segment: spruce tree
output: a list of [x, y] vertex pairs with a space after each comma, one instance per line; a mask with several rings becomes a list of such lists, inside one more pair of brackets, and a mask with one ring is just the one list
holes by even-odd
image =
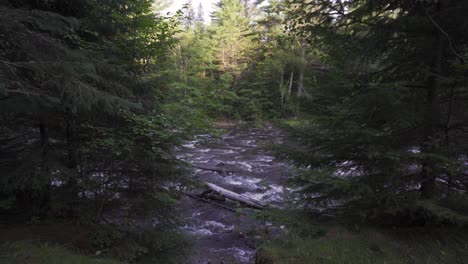
[[311, 100], [308, 104], [310, 123], [298, 132], [305, 148], [301, 151], [292, 150], [284, 155], [307, 169], [298, 179], [312, 201], [326, 203], [341, 211], [370, 218], [385, 215], [405, 215], [408, 210], [418, 213], [401, 221], [450, 221], [450, 209], [458, 209], [453, 203], [446, 203], [448, 197], [459, 197], [462, 201], [467, 186], [464, 159], [467, 149], [465, 128], [467, 121], [463, 103], [465, 99], [467, 37], [463, 33], [468, 23], [464, 15], [468, 7], [464, 1], [369, 1], [365, 0], [345, 1], [330, 1], [314, 0], [306, 3], [301, 1], [288, 1], [291, 19], [289, 30], [307, 39], [311, 45], [319, 48], [322, 63], [328, 70], [319, 76], [317, 86], [311, 93]]

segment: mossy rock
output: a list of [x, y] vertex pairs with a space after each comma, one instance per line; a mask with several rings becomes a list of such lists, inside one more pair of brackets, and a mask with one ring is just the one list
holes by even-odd
[[274, 259], [270, 252], [264, 248], [261, 248], [257, 249], [255, 257], [255, 264], [274, 264]]

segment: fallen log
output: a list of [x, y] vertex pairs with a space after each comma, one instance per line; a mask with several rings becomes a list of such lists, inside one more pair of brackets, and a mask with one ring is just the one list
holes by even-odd
[[231, 200], [240, 202], [241, 203], [256, 209], [262, 209], [266, 206], [265, 205], [261, 203], [261, 202], [251, 198], [245, 197], [241, 195], [211, 183], [205, 182], [209, 189], [213, 190], [213, 191], [218, 193], [222, 196]]
[[191, 165], [192, 167], [203, 170], [212, 171], [217, 172], [221, 174], [233, 173], [238, 172], [238, 170], [230, 169], [218, 166], [209, 166], [195, 165]]
[[[209, 200], [189, 193], [183, 193], [189, 197], [194, 198], [194, 199], [208, 203], [222, 208], [233, 212], [239, 213], [236, 209], [220, 204]], [[240, 212], [243, 214], [246, 214], [244, 213]]]

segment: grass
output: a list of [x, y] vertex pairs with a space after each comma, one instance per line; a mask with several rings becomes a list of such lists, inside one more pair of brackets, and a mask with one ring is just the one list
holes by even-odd
[[68, 250], [61, 246], [53, 245], [32, 241], [19, 241], [17, 242], [10, 242], [0, 245], [0, 263], [5, 264], [122, 264], [122, 262], [90, 256], [79, 255]]
[[298, 117], [294, 118], [286, 118], [277, 120], [277, 125], [284, 127], [297, 128], [301, 128], [310, 125], [310, 120], [301, 117]]
[[257, 254], [257, 264], [373, 264], [461, 264], [468, 263], [468, 237], [466, 230], [428, 229], [409, 228], [405, 229], [380, 229], [368, 227], [360, 227], [354, 226], [350, 228], [340, 224], [318, 223], [306, 218], [305, 217], [291, 217], [286, 221], [290, 221], [288, 234], [282, 239], [273, 240], [262, 245]]

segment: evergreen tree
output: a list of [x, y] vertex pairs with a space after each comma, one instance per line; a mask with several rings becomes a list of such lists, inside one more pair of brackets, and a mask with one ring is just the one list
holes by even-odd
[[370, 1], [362, 0], [333, 2], [316, 0], [305, 3], [300, 1], [289, 1], [291, 21], [290, 29], [304, 37], [313, 45], [320, 48], [322, 61], [328, 70], [319, 76], [318, 85], [312, 93], [312, 99], [309, 104], [309, 112], [312, 116], [310, 125], [303, 129], [300, 135], [306, 148], [302, 151], [292, 151], [285, 155], [301, 165], [313, 169], [299, 177], [304, 190], [315, 195], [310, 195], [311, 201], [340, 204], [335, 208], [352, 214], [373, 217], [391, 214], [402, 216], [409, 210], [414, 212], [413, 217], [401, 218], [405, 221], [447, 221], [446, 217], [457, 215], [446, 210], [457, 208], [444, 202], [447, 197], [462, 196], [466, 186], [466, 177], [463, 160], [467, 152], [466, 135], [461, 128], [466, 126], [466, 112], [462, 107], [465, 96], [465, 85], [466, 35], [461, 34], [468, 23], [463, 14], [467, 11], [468, 5], [460, 1]]
[[184, 25], [187, 29], [191, 27], [195, 24], [196, 20], [196, 16], [192, 1], [193, 0], [188, 0], [184, 6], [184, 16], [183, 23]]
[[[2, 4], [0, 8], [1, 57], [0, 62], [0, 104], [2, 121], [0, 126], [1, 156], [0, 166], [2, 187], [0, 194], [3, 207], [23, 212], [26, 217], [42, 217], [51, 216], [78, 217], [98, 222], [106, 210], [111, 209], [117, 197], [128, 202], [128, 216], [133, 217], [145, 212], [150, 201], [153, 209], [158, 206], [162, 209], [169, 205], [161, 199], [166, 195], [160, 184], [175, 175], [175, 160], [171, 158], [172, 148], [178, 136], [169, 132], [168, 124], [162, 124], [163, 114], [159, 101], [163, 99], [156, 80], [152, 75], [172, 45], [174, 22], [152, 15], [150, 0], [126, 1], [98, 1], [90, 0], [84, 5], [74, 5], [75, 1], [25, 1]], [[145, 196], [140, 195], [143, 189]]]
[[222, 72], [228, 72], [234, 74], [239, 74], [241, 70], [249, 63], [248, 50], [253, 46], [251, 34], [252, 36], [249, 26], [249, 18], [245, 16], [245, 9], [242, 3], [238, 0], [222, 0], [217, 4], [217, 8], [212, 15], [212, 25], [211, 29], [213, 38], [216, 42], [216, 55], [218, 60], [219, 68]]
[[283, 3], [279, 1], [270, 1], [268, 5], [261, 7], [254, 24], [255, 29], [259, 34], [259, 47], [255, 52], [253, 67], [243, 75], [237, 86], [243, 99], [241, 102], [244, 117], [250, 116], [250, 118], [285, 116], [297, 114], [299, 106], [298, 99], [303, 93], [307, 95], [307, 87], [314, 84], [312, 82], [315, 72], [312, 70], [314, 59], [311, 48], [302, 43], [299, 37], [291, 35], [284, 31], [284, 25], [287, 19]]
[[204, 11], [202, 3], [200, 2], [197, 8], [196, 17], [196, 22], [202, 24], [204, 21]]

